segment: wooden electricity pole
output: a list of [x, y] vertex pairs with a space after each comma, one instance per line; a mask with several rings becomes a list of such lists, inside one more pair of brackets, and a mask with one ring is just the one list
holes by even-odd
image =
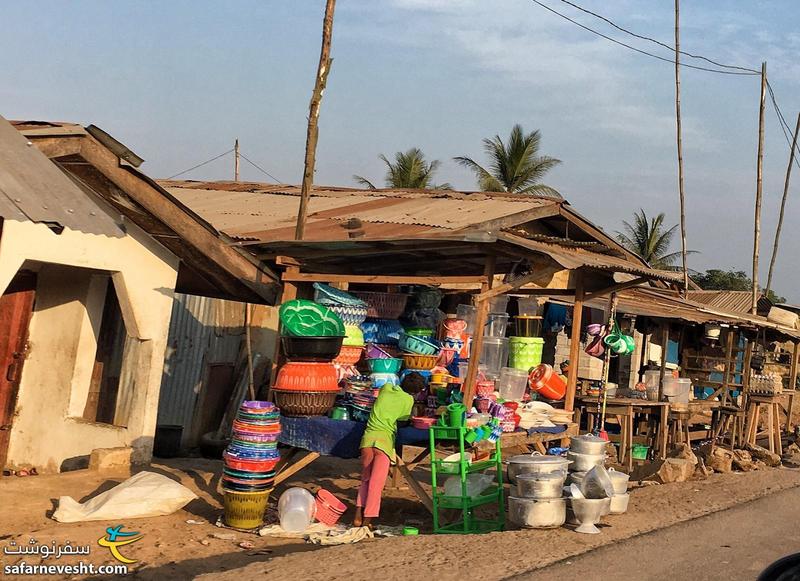
[[299, 240], [303, 239], [307, 209], [314, 173], [316, 147], [318, 139], [318, 123], [321, 101], [332, 62], [330, 51], [335, 4], [335, 0], [327, 0], [323, 25], [323, 31], [321, 51], [314, 89], [310, 103], [309, 112], [305, 156], [304, 171], [301, 189], [301, 196], [294, 239]]
[[235, 156], [234, 179], [234, 181], [238, 182], [240, 178], [240, 156], [239, 143], [238, 138], [235, 141], [234, 152]]
[[687, 253], [686, 228], [685, 198], [683, 164], [682, 151], [682, 132], [681, 117], [680, 94], [680, 62], [679, 7], [680, 0], [675, 0], [675, 86], [676, 120], [677, 153], [678, 163], [678, 178], [680, 209], [681, 243], [683, 274], [683, 289], [684, 297], [688, 292], [689, 283], [688, 278]]
[[766, 90], [766, 62], [762, 62], [759, 120], [759, 128], [757, 162], [757, 183], [755, 207], [754, 222], [754, 238], [753, 261], [751, 314], [756, 314], [759, 295], [758, 286], [759, 251], [760, 241], [760, 228], [762, 197], [763, 158], [764, 136], [764, 122]]
[[795, 158], [795, 152], [797, 145], [798, 133], [800, 130], [800, 114], [799, 112], [795, 129], [792, 140], [788, 166], [786, 172], [784, 188], [774, 242], [773, 248], [765, 291], [765, 295], [768, 295], [770, 291], [774, 268], [779, 245], [779, 240], [783, 223], [785, 207], [789, 189], [790, 178]]

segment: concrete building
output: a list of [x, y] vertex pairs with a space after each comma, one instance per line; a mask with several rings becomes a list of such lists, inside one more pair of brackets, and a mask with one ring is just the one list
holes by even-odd
[[0, 117], [0, 290], [0, 326], [4, 331], [0, 340], [0, 466], [33, 466], [46, 473], [87, 466], [90, 453], [97, 448], [132, 447], [134, 462], [147, 462], [151, 457], [174, 292], [181, 292], [265, 304], [273, 303], [277, 287], [275, 276], [136, 169], [142, 160], [98, 128], [58, 123], [7, 122]]

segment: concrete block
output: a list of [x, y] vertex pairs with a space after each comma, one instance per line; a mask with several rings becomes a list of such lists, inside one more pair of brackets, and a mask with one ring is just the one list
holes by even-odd
[[132, 463], [131, 458], [133, 450], [131, 447], [118, 447], [114, 448], [103, 448], [95, 449], [91, 452], [89, 464], [89, 469], [101, 471], [106, 470], [115, 470], [130, 469]]

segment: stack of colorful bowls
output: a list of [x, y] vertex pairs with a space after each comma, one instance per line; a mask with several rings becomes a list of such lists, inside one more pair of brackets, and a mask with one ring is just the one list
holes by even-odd
[[262, 524], [263, 516], [275, 478], [275, 468], [280, 458], [277, 446], [281, 429], [280, 420], [280, 411], [272, 402], [254, 401], [244, 401], [241, 406], [234, 421], [231, 441], [223, 455], [224, 462], [222, 484], [224, 494], [225, 522], [229, 526], [247, 529], [256, 528]]
[[368, 376], [362, 376], [358, 377], [352, 377], [346, 380], [345, 394], [342, 400], [343, 404], [349, 408], [350, 419], [364, 422], [368, 419], [379, 390], [374, 389], [372, 379]]
[[223, 470], [223, 488], [236, 491], [254, 491], [270, 489], [274, 478], [274, 469], [280, 457], [277, 446], [281, 429], [279, 408], [270, 402], [254, 401], [244, 401], [241, 406], [234, 421], [231, 441], [224, 453], [225, 466]]

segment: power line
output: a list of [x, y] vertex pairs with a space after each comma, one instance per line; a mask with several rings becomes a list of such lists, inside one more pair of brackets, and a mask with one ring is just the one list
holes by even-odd
[[241, 158], [254, 167], [269, 177], [277, 183], [280, 184], [285, 183], [278, 179], [261, 167], [254, 162], [248, 159], [245, 155], [240, 152]]
[[165, 179], [172, 179], [174, 178], [192, 171], [210, 163], [228, 154], [232, 153], [235, 149], [229, 149], [229, 150], [199, 164], [170, 176]]
[[[663, 57], [635, 47], [606, 35], [579, 22], [561, 13], [537, 0], [532, 0], [532, 2], [583, 29], [607, 40], [636, 52], [650, 57], [655, 59], [674, 64], [674, 60]], [[745, 76], [751, 76], [761, 74], [757, 72], [751, 72], [747, 69], [744, 71], [731, 71], [708, 68], [684, 63], [680, 63], [680, 66], [692, 69], [721, 74]]]
[[[793, 130], [788, 124], [778, 104], [771, 84], [767, 80], [767, 86], [771, 101], [777, 117], [778, 117], [779, 125], [791, 150], [793, 141], [792, 140]], [[794, 161], [796, 166], [800, 169], [800, 163], [795, 156]], [[796, 151], [800, 152], [800, 146], [795, 146]]]
[[[650, 37], [638, 34], [618, 25], [608, 18], [580, 6], [568, 0], [560, 0], [561, 2], [601, 20], [607, 23], [616, 29], [629, 35], [639, 39], [649, 41], [661, 46], [675, 53], [675, 48], [668, 44]], [[697, 55], [681, 50], [679, 53], [688, 57], [703, 60], [711, 64], [719, 67], [739, 70], [754, 74], [760, 74], [760, 72], [754, 69], [733, 65], [729, 65], [715, 61], [702, 55]]]

